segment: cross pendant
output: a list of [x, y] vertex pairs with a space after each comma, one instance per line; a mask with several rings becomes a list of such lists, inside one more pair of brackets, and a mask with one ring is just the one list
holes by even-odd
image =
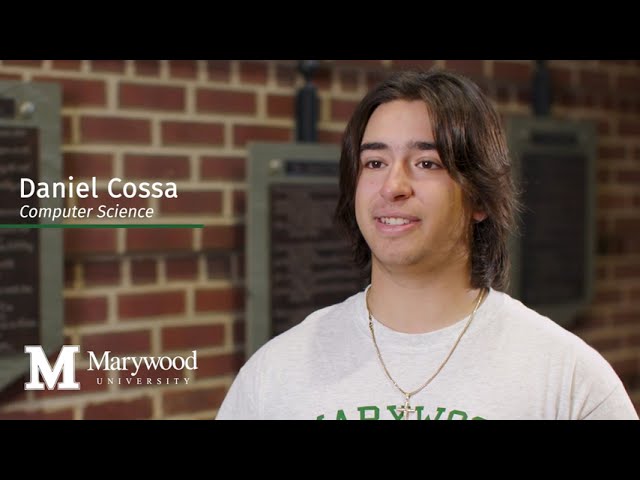
[[416, 412], [416, 409], [411, 407], [410, 404], [410, 396], [408, 395], [406, 396], [405, 397], [405, 403], [403, 407], [398, 408], [398, 411], [403, 413], [404, 415], [404, 419], [407, 420], [409, 419], [409, 415]]

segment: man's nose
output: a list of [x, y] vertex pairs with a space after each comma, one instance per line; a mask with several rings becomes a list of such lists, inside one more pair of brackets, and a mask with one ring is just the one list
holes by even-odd
[[388, 169], [388, 173], [382, 186], [380, 194], [386, 201], [391, 202], [401, 200], [410, 197], [412, 193], [412, 188], [408, 172], [407, 173], [405, 165], [398, 163]]

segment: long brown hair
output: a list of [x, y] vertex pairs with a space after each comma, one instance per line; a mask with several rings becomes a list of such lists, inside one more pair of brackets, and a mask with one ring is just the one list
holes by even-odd
[[360, 169], [360, 146], [366, 126], [373, 112], [379, 105], [395, 100], [424, 100], [429, 112], [437, 151], [448, 173], [461, 187], [467, 202], [474, 209], [484, 211], [488, 217], [480, 222], [470, 222], [471, 255], [471, 284], [472, 288], [491, 287], [504, 290], [508, 285], [509, 263], [508, 239], [511, 232], [515, 231], [515, 217], [519, 207], [516, 190], [513, 182], [506, 140], [499, 116], [489, 99], [474, 82], [463, 76], [450, 72], [436, 70], [425, 72], [410, 71], [394, 73], [367, 94], [355, 109], [343, 136], [340, 163], [340, 192], [335, 214], [336, 223], [345, 230], [351, 241], [356, 264], [361, 268], [367, 267], [371, 259], [371, 252], [357, 225], [355, 213], [355, 195]]

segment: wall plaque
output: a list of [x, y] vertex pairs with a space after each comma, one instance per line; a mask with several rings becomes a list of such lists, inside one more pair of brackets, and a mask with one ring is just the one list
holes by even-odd
[[507, 122], [509, 146], [514, 164], [514, 176], [522, 192], [523, 210], [520, 235], [511, 241], [512, 257], [511, 294], [536, 310], [564, 326], [569, 326], [578, 312], [589, 304], [592, 294], [595, 247], [595, 128], [592, 122], [562, 120], [543, 117], [510, 117]]
[[[40, 344], [39, 325], [40, 270], [39, 265], [39, 235], [36, 229], [0, 228], [0, 356], [23, 354], [25, 344]], [[37, 196], [26, 200], [21, 199], [19, 193], [21, 177], [38, 178], [38, 129], [29, 127], [10, 127], [0, 126], [0, 224], [18, 224], [22, 223], [19, 213], [22, 205], [38, 206]]]
[[20, 178], [28, 178], [35, 182], [53, 182], [61, 180], [61, 153], [60, 88], [58, 84], [0, 81], [0, 390], [27, 374], [29, 356], [24, 351], [24, 345], [41, 345], [48, 355], [56, 354], [63, 342], [62, 273], [63, 256], [61, 230], [54, 228], [20, 228], [15, 225], [38, 224], [38, 218], [24, 218], [20, 212], [32, 207], [54, 208], [62, 205], [61, 199], [40, 199], [36, 196], [21, 199]]
[[246, 354], [247, 358], [268, 340], [301, 322], [309, 314], [316, 310], [342, 301], [364, 288], [368, 281], [367, 272], [361, 272], [353, 263], [350, 244], [339, 232], [333, 222], [333, 216], [338, 196], [338, 176], [339, 150], [336, 146], [312, 144], [260, 144], [252, 144], [249, 149], [249, 178], [247, 232], [247, 343]]

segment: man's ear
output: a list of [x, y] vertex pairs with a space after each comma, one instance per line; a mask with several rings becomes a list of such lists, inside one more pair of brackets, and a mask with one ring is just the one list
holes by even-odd
[[485, 212], [481, 211], [474, 211], [472, 217], [475, 223], [479, 223], [483, 221], [487, 218], [488, 215]]

